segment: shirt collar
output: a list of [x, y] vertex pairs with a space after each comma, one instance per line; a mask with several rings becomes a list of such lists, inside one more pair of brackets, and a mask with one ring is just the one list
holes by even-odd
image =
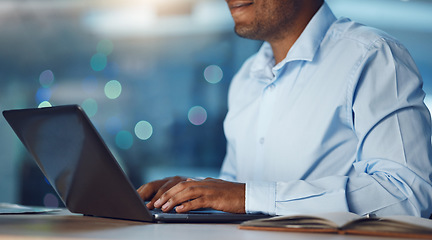
[[308, 24], [300, 36], [289, 51], [285, 59], [275, 66], [274, 65], [274, 57], [271, 46], [268, 42], [265, 42], [259, 50], [251, 68], [252, 73], [255, 72], [262, 71], [269, 68], [278, 71], [289, 62], [299, 60], [308, 61], [312, 61], [323, 39], [331, 25], [337, 20], [326, 2], [324, 3]]

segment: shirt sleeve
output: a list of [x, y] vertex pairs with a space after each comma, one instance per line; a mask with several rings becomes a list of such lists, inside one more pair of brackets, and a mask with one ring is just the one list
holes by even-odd
[[[430, 114], [423, 102], [425, 95], [422, 89], [422, 81], [414, 62], [405, 48], [390, 40], [380, 39], [371, 45], [364, 57], [353, 72], [351, 82], [352, 99], [348, 100], [352, 114], [352, 128], [358, 139], [356, 155], [352, 170], [348, 176], [329, 176], [312, 180], [300, 180], [288, 182], [246, 182], [246, 212], [263, 212], [278, 215], [301, 213], [312, 213], [338, 211], [349, 211], [362, 215], [369, 213], [380, 215], [410, 215], [428, 217], [432, 212], [431, 158], [431, 143]], [[224, 168], [229, 169], [229, 162]]]
[[236, 174], [237, 174], [237, 170], [236, 163], [234, 159], [234, 148], [228, 142], [227, 146], [226, 155], [222, 165], [219, 178], [226, 181], [237, 181]]

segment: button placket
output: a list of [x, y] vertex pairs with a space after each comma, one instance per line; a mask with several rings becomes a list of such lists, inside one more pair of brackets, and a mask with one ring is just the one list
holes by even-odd
[[254, 168], [255, 178], [256, 180], [260, 180], [262, 177], [263, 169], [265, 166], [265, 151], [266, 135], [273, 115], [274, 107], [276, 99], [276, 87], [275, 82], [275, 78], [271, 80], [263, 90], [261, 98], [260, 110], [258, 115], [257, 134], [257, 140], [256, 156]]

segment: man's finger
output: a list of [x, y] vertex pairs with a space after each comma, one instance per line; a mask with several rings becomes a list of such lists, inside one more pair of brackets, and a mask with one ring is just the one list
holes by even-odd
[[152, 205], [150, 206], [153, 207], [159, 208], [164, 204], [155, 204], [166, 192], [171, 191], [172, 188], [176, 186], [180, 183], [186, 180], [184, 179], [186, 178], [177, 177], [173, 177], [175, 178], [170, 178], [165, 184], [161, 186], [152, 199], [148, 205]]
[[203, 194], [202, 190], [200, 190], [198, 186], [202, 184], [201, 182], [197, 181], [187, 181], [179, 183], [163, 194], [161, 196], [155, 203], [155, 207], [162, 208], [163, 211], [169, 211], [173, 209], [176, 205], [180, 204], [185, 201], [193, 199]]
[[168, 200], [175, 194], [184, 189], [185, 183], [187, 182], [180, 182], [165, 191], [159, 191], [158, 194], [152, 199], [155, 199], [154, 206], [157, 208], [162, 208], [163, 204], [164, 206]]
[[206, 196], [202, 196], [195, 199], [188, 201], [184, 202], [180, 205], [175, 208], [176, 212], [178, 213], [182, 213], [197, 209], [202, 208], [206, 208], [211, 207], [211, 202]]
[[156, 193], [151, 200], [147, 205], [150, 209], [156, 208], [160, 208], [160, 206], [159, 205], [155, 205], [155, 203], [161, 196], [162, 195], [166, 192], [171, 188], [171, 184], [172, 183], [168, 182], [162, 186]]
[[167, 191], [173, 186], [179, 182], [183, 181], [187, 178], [183, 177], [178, 176], [174, 177], [171, 177], [160, 180], [155, 181], [142, 185], [137, 191], [140, 196], [143, 200], [150, 200], [150, 201], [147, 205], [148, 209], [153, 209], [154, 207], [154, 203], [161, 195]]
[[152, 195], [153, 195], [155, 191], [154, 188], [154, 184], [150, 183], [149, 183], [141, 186], [137, 191], [140, 197], [144, 200], [150, 199]]
[[183, 203], [192, 201], [196, 199], [200, 198], [208, 194], [208, 190], [206, 187], [200, 186], [192, 186], [186, 188], [182, 191], [179, 192], [173, 196], [162, 206], [162, 210], [166, 212], [171, 210], [175, 207]]

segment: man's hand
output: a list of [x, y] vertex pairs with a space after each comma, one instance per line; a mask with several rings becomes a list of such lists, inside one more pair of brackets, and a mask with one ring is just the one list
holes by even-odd
[[[208, 178], [200, 181], [189, 179], [186, 181], [180, 181], [174, 186], [160, 195], [159, 199], [154, 203], [154, 207], [160, 208], [165, 212], [171, 211], [175, 206], [177, 212], [181, 213], [200, 208], [210, 208], [227, 212], [236, 213], [245, 213], [245, 184], [239, 183], [229, 182], [217, 179]], [[152, 199], [156, 199], [159, 194], [158, 194]], [[159, 189], [158, 193], [162, 191]], [[143, 197], [144, 195], [139, 194]]]
[[163, 194], [180, 182], [185, 181], [188, 179], [185, 177], [181, 177], [177, 176], [175, 177], [171, 177], [160, 180], [155, 181], [142, 185], [137, 191], [140, 196], [143, 200], [150, 200], [150, 202], [146, 205], [150, 209], [154, 209], [154, 204], [160, 197]]

